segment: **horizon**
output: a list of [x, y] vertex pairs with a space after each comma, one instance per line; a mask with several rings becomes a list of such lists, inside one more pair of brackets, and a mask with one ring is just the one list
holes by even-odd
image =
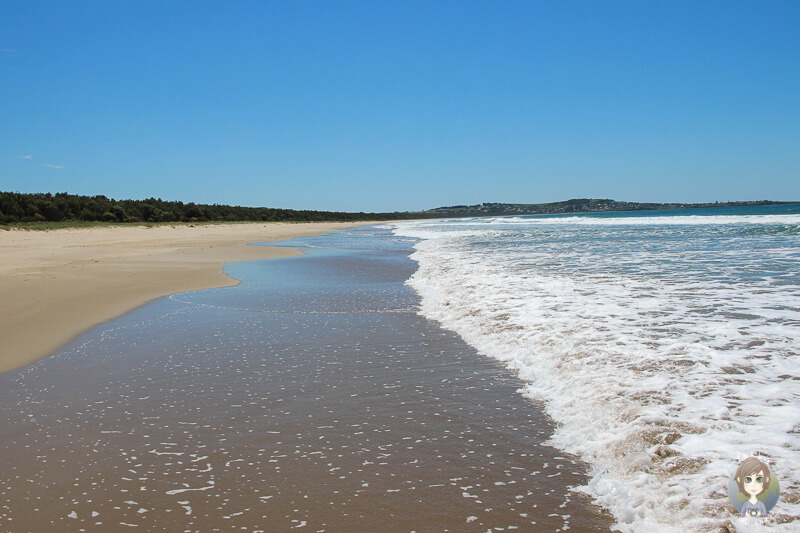
[[[397, 214], [423, 212], [464, 207], [477, 207], [491, 205], [544, 206], [582, 201], [612, 202], [618, 204], [673, 206], [686, 206], [674, 209], [706, 207], [714, 207], [718, 204], [721, 207], [739, 204], [782, 204], [787, 205], [800, 204], [800, 200], [788, 200], [754, 199], [699, 202], [640, 202], [602, 197], [597, 198], [573, 198], [557, 200], [550, 202], [480, 202], [473, 204], [450, 204], [424, 208], [417, 210], [373, 211], [359, 211], [368, 214]], [[173, 202], [188, 205], [192, 204], [203, 205], [215, 205], [238, 208], [255, 209], [263, 208], [277, 210], [320, 211], [338, 212], [329, 210], [323, 210], [286, 208], [278, 206], [262, 205], [222, 204], [210, 204], [203, 202], [195, 202], [151, 196], [136, 198], [127, 198], [115, 197], [103, 194], [76, 195], [67, 191], [51, 192], [53, 191], [26, 193], [19, 191], [6, 191], [0, 190], [0, 194], [7, 193], [35, 195], [39, 194], [52, 196], [61, 195], [93, 197], [103, 197], [113, 202], [144, 202], [151, 199], [161, 202]], [[357, 214], [357, 211], [337, 211], [344, 214]]]
[[0, 190], [36, 193], [69, 189], [74, 194], [129, 199], [162, 198], [189, 203], [343, 212], [401, 212], [486, 203], [549, 203], [582, 197], [639, 203], [702, 203], [748, 201], [796, 201], [800, 192], [800, 110], [795, 101], [800, 89], [800, 37], [793, 22], [800, 19], [800, 4], [792, 2], [605, 3], [441, 2], [302, 4], [203, 4], [176, 2], [165, 5], [91, 2], [15, 2], [6, 2], [0, 29], [0, 63], [6, 104], [0, 111]]

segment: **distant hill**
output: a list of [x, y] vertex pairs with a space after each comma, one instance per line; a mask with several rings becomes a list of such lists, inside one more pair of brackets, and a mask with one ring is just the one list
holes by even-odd
[[86, 196], [63, 193], [24, 193], [0, 191], [0, 224], [48, 222], [93, 222], [97, 221], [114, 223], [171, 222], [262, 221], [355, 221], [523, 215], [600, 212], [730, 206], [768, 205], [788, 202], [755, 201], [702, 204], [646, 203], [623, 202], [607, 199], [575, 199], [559, 202], [535, 204], [489, 203], [470, 205], [459, 205], [412, 212], [337, 212], [187, 203], [152, 198], [141, 200], [115, 200], [102, 195]]
[[697, 204], [683, 203], [646, 203], [624, 202], [607, 199], [572, 199], [566, 201], [536, 204], [488, 203], [472, 205], [461, 205], [445, 207], [441, 207], [426, 211], [425, 213], [436, 213], [441, 217], [466, 217], [558, 214], [604, 212], [646, 210], [679, 209], [733, 206], [774, 205], [794, 202], [753, 201], [735, 202], [721, 202]]

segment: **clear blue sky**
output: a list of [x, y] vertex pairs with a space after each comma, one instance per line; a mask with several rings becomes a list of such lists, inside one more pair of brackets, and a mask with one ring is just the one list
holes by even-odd
[[0, 191], [56, 192], [275, 207], [359, 211], [408, 210], [485, 202], [541, 202], [588, 197], [635, 201], [800, 200], [800, 2], [562, 1], [484, 2], [194, 1], [23, 1], [0, 2]]

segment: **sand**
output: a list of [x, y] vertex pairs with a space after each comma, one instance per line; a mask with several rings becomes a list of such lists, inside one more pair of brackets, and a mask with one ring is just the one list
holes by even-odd
[[295, 255], [301, 253], [292, 248], [246, 246], [250, 243], [279, 241], [357, 226], [365, 223], [250, 223], [234, 224], [117, 227], [36, 231], [12, 230], [0, 231], [0, 373], [20, 368], [52, 353], [77, 336], [98, 324], [121, 315], [153, 299], [180, 292], [235, 285], [240, 282], [225, 275], [221, 265], [231, 262]]
[[339, 533], [363, 532], [610, 531], [613, 520], [581, 493], [568, 488], [587, 485], [586, 465], [548, 444], [555, 428], [541, 407], [516, 392], [525, 384], [495, 360], [482, 356], [455, 333], [418, 314], [419, 296], [405, 282], [416, 270], [411, 241], [397, 241], [389, 230], [367, 228], [315, 240], [304, 256], [229, 266], [229, 273], [246, 281], [239, 287], [161, 299], [91, 331], [52, 358], [0, 377], [0, 531], [45, 531], [289, 531]]

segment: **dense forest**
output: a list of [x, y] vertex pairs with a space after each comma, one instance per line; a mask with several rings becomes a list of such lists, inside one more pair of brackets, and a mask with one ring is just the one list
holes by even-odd
[[410, 217], [410, 213], [355, 213], [283, 209], [260, 207], [249, 207], [187, 203], [151, 198], [143, 200], [116, 200], [101, 196], [83, 196], [64, 193], [47, 193], [29, 194], [0, 191], [0, 223], [7, 224], [22, 222], [96, 221], [111, 222], [203, 222], [226, 221], [340, 221], [389, 220]]

